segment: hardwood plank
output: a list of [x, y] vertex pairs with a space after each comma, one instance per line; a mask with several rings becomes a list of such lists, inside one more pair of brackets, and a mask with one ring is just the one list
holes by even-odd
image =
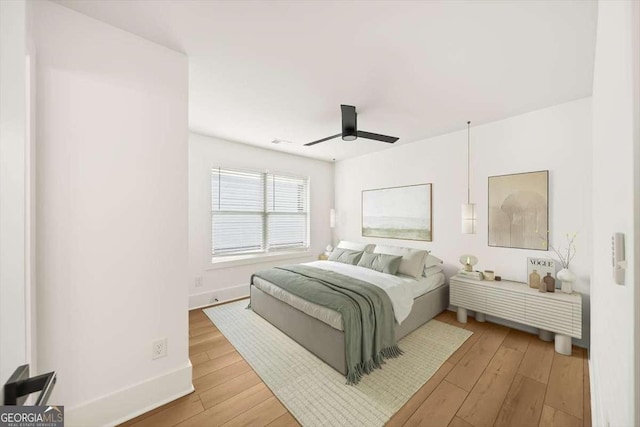
[[408, 427], [420, 425], [445, 426], [449, 424], [464, 401], [468, 393], [461, 388], [446, 381], [442, 381], [431, 394], [420, 406], [407, 421], [404, 425]]
[[445, 310], [433, 318], [436, 320], [446, 323], [456, 325], [461, 325], [461, 324], [457, 322], [457, 316], [456, 312], [448, 310]]
[[201, 309], [196, 309], [192, 310], [189, 310], [188, 315], [190, 320], [200, 318], [207, 315], [202, 311], [204, 310]]
[[488, 322], [479, 322], [472, 317], [468, 317], [466, 324], [456, 323], [456, 326], [462, 327], [475, 333], [478, 332], [484, 332], [489, 329], [490, 329], [492, 324]]
[[198, 397], [197, 393], [191, 393], [187, 395], [153, 409], [147, 412], [125, 422], [119, 425], [119, 427], [129, 427], [134, 425], [142, 420], [147, 418], [164, 410], [171, 407], [184, 402], [188, 401], [194, 397]]
[[442, 381], [454, 366], [453, 363], [445, 362], [421, 388], [417, 391], [389, 421], [386, 425], [386, 427], [398, 427], [403, 425], [428, 397], [433, 391]]
[[[190, 344], [189, 349], [189, 355], [205, 352], [213, 349], [222, 342], [228, 342], [224, 336], [220, 334], [220, 335], [211, 336], [206, 340], [197, 344]], [[197, 337], [195, 338], [199, 339], [202, 337]]]
[[507, 335], [503, 343], [503, 346], [525, 353], [527, 350], [529, 343], [531, 339], [536, 339], [538, 338], [529, 333], [517, 330], [511, 329]]
[[577, 427], [582, 426], [582, 420], [564, 412], [547, 405], [544, 405], [541, 416], [539, 426], [542, 427]]
[[492, 425], [496, 419], [523, 357], [523, 353], [506, 347], [500, 347], [471, 391], [456, 416], [475, 426], [481, 426]]
[[283, 415], [279, 417], [275, 420], [268, 424], [267, 427], [299, 427], [300, 425], [294, 417], [288, 412]]
[[200, 309], [195, 309], [197, 310], [193, 310], [189, 311], [189, 320], [190, 322], [204, 320], [208, 320], [208, 316]]
[[247, 372], [252, 370], [250, 366], [243, 360], [233, 364], [199, 378], [193, 379], [193, 385], [197, 393], [200, 393], [232, 379]]
[[236, 351], [234, 347], [227, 341], [221, 341], [216, 343], [214, 347], [206, 352], [206, 353], [210, 359], [214, 359], [228, 353]]
[[228, 381], [201, 393], [200, 398], [205, 409], [207, 409], [238, 394], [251, 387], [262, 382], [258, 375], [253, 371], [249, 371]]
[[547, 384], [548, 382], [555, 350], [553, 342], [545, 342], [536, 338], [532, 338], [530, 342], [520, 367], [519, 373], [536, 381]]
[[515, 378], [507, 395], [494, 425], [498, 427], [509, 427], [513, 426], [526, 427], [534, 427], [538, 425], [543, 406], [546, 389], [546, 385], [519, 374]]
[[456, 416], [452, 420], [449, 424], [448, 427], [475, 427], [462, 419]]
[[217, 328], [211, 324], [207, 325], [205, 325], [194, 327], [190, 327], [189, 337], [193, 337], [199, 337], [198, 336], [212, 332], [218, 332]]
[[243, 360], [239, 353], [234, 352], [223, 355], [214, 359], [209, 360], [193, 367], [192, 376], [193, 379], [196, 379], [242, 360]]
[[483, 333], [482, 335], [469, 351], [464, 355], [460, 361], [451, 372], [447, 375], [446, 380], [455, 385], [465, 390], [470, 391], [484, 370], [491, 360], [503, 341], [506, 335], [508, 330], [496, 329], [492, 327]]
[[272, 397], [246, 411], [224, 424], [224, 426], [234, 427], [249, 426], [264, 426], [278, 418], [287, 412], [287, 410], [279, 401], [276, 397]]
[[190, 360], [193, 366], [199, 365], [200, 364], [209, 360], [209, 358], [206, 352], [201, 352], [203, 353], [196, 354], [189, 357]]
[[589, 362], [586, 351], [585, 351], [583, 359], [583, 384], [584, 382], [583, 391], [583, 427], [591, 427], [592, 424], [591, 409], [590, 401], [591, 403], [590, 385]]
[[205, 319], [201, 318], [189, 321], [189, 328], [192, 329], [196, 329], [203, 328], [207, 327], [212, 329], [217, 330], [217, 328], [207, 316]]
[[482, 332], [473, 332], [473, 334], [451, 355], [447, 361], [455, 365], [459, 363], [460, 361], [465, 355], [476, 343], [482, 335]]
[[205, 342], [213, 340], [216, 340], [223, 336], [219, 331], [211, 329], [207, 333], [199, 335], [200, 336], [190, 337], [189, 340], [189, 345], [192, 346]]
[[176, 425], [182, 427], [209, 426], [216, 426], [221, 425], [273, 396], [269, 389], [262, 383], [260, 383], [231, 398], [224, 401]]
[[545, 404], [573, 416], [581, 419], [583, 415], [583, 362], [580, 348], [573, 347], [573, 355], [567, 356], [555, 353], [553, 361], [545, 400]]
[[169, 427], [174, 425], [195, 415], [204, 411], [203, 406], [198, 395], [191, 395], [189, 399], [175, 405], [169, 407], [161, 411], [134, 424], [135, 427]]

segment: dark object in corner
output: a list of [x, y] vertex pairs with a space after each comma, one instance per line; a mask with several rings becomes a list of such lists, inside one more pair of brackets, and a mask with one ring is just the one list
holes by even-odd
[[56, 382], [56, 376], [55, 372], [51, 372], [30, 378], [29, 375], [29, 364], [18, 367], [4, 385], [4, 405], [23, 405], [29, 394], [42, 391], [34, 404], [37, 406], [46, 404]]
[[342, 125], [342, 133], [323, 138], [303, 145], [306, 146], [310, 146], [329, 140], [339, 137], [341, 137], [343, 141], [353, 141], [358, 138], [362, 138], [389, 143], [394, 143], [400, 138], [391, 136], [384, 135], [358, 130], [357, 123], [357, 115], [355, 106], [345, 105], [341, 105]]
[[494, 279], [496, 281], [501, 281], [501, 276], [495, 276]]

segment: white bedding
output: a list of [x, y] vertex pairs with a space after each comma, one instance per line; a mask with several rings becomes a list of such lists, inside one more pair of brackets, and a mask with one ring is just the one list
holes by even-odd
[[[412, 277], [400, 275], [396, 276], [382, 273], [366, 268], [330, 261], [316, 261], [304, 264], [315, 267], [329, 270], [367, 282], [377, 286], [384, 290], [390, 298], [393, 308], [396, 321], [399, 325], [406, 319], [411, 311], [414, 299], [436, 288], [445, 282], [445, 276], [441, 273], [417, 280]], [[343, 330], [341, 314], [325, 307], [307, 301], [288, 292], [269, 282], [258, 277], [254, 277], [254, 285], [259, 289], [303, 312], [339, 330]]]

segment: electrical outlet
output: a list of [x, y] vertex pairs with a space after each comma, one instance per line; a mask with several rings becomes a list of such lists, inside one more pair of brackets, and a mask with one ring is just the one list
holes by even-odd
[[204, 284], [203, 283], [202, 277], [196, 277], [195, 282], [195, 287], [200, 287]]
[[153, 341], [152, 344], [152, 359], [156, 359], [164, 357], [168, 356], [167, 355], [167, 339], [166, 337]]

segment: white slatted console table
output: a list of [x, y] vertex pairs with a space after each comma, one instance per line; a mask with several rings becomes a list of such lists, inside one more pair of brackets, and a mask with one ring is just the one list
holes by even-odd
[[555, 348], [558, 353], [571, 355], [571, 336], [580, 339], [582, 335], [582, 299], [579, 293], [566, 294], [558, 291], [551, 293], [542, 293], [524, 283], [507, 281], [482, 281], [457, 275], [450, 278], [450, 303], [457, 307], [457, 317], [459, 322], [466, 323], [467, 319], [467, 310], [472, 310], [476, 312], [476, 320], [480, 322], [485, 321], [485, 315], [490, 315], [541, 329], [539, 338], [550, 340], [551, 332], [555, 333]]

